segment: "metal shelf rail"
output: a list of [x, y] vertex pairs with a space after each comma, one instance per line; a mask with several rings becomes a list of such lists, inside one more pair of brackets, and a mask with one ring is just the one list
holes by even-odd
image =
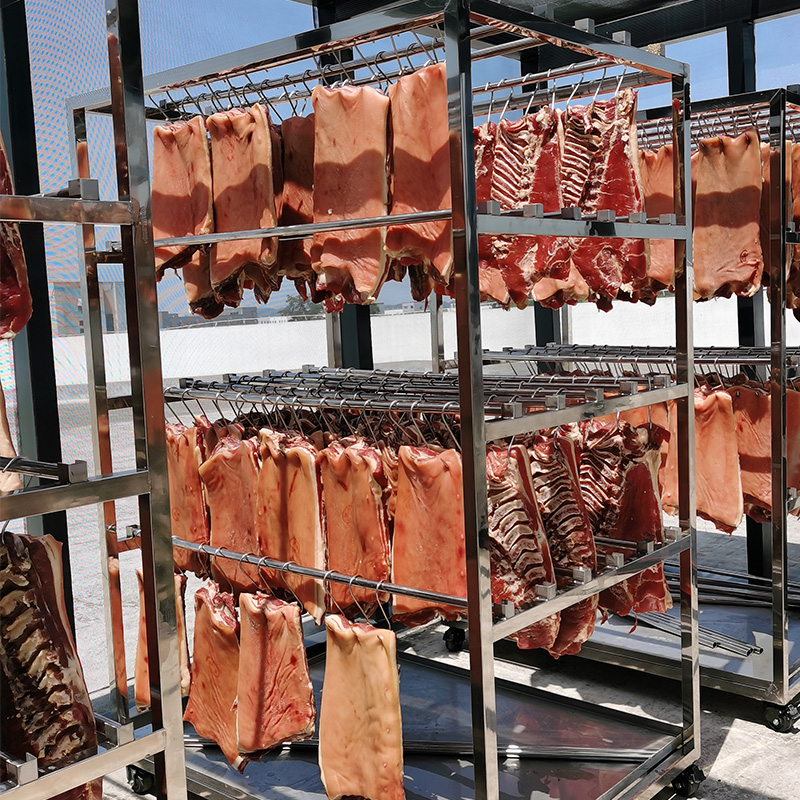
[[[500, 792], [493, 646], [498, 633], [492, 616], [487, 521], [485, 442], [556, 424], [673, 397], [679, 408], [680, 533], [675, 541], [681, 568], [682, 726], [666, 747], [626, 771], [599, 796], [607, 800], [661, 787], [697, 759], [699, 752], [699, 707], [697, 617], [694, 561], [695, 526], [692, 488], [693, 418], [688, 405], [693, 372], [691, 322], [690, 199], [682, 189], [689, 184], [688, 147], [688, 68], [684, 64], [487, 0], [410, 0], [300, 34], [149, 77], [144, 87], [146, 109], [137, 128], [138, 155], [144, 153], [144, 120], [172, 120], [262, 101], [276, 117], [297, 113], [297, 100], [308, 96], [311, 81], [329, 82], [335, 77], [380, 86], [443, 55], [447, 70], [452, 209], [432, 216], [452, 219], [459, 372], [448, 390], [458, 408], [463, 465], [467, 566], [470, 681], [473, 769], [469, 778], [477, 800], [496, 799]], [[585, 385], [568, 401], [565, 390], [548, 407], [547, 394], [558, 395], [553, 386], [541, 389], [537, 413], [527, 413], [522, 403], [511, 403], [507, 415], [485, 420], [477, 248], [478, 233], [675, 239], [677, 264], [687, 263], [677, 284], [675, 384], [605, 400], [588, 399]], [[623, 84], [667, 83], [673, 104], [672, 126], [677, 155], [675, 216], [666, 221], [634, 217], [616, 220], [611, 212], [579, 219], [572, 209], [565, 219], [539, 214], [535, 207], [516, 213], [478, 213], [475, 200], [473, 137], [473, 115], [490, 113], [490, 102], [473, 102], [473, 96], [510, 92], [509, 104], [522, 105], [544, 98], [517, 80], [472, 87], [472, 60], [518, 52], [545, 43], [573, 50], [592, 59], [568, 74], [624, 66]], [[86, 227], [79, 248], [87, 263], [84, 291], [91, 377], [98, 389], [93, 399], [95, 447], [108, 458], [108, 410], [127, 405], [108, 398], [105, 387], [96, 264], [118, 260], [116, 251], [96, 249], [91, 227]], [[110, 94], [105, 90], [70, 99], [76, 176], [88, 179], [86, 114], [108, 112]], [[192, 243], [206, 246], [219, 238], [244, 239], [269, 235], [306, 237], [322, 227], [315, 224], [274, 231], [249, 231], [192, 238]], [[587, 95], [587, 84], [556, 87], [556, 96], [589, 96], [605, 87], [601, 78]], [[348, 221], [347, 227], [383, 225], [400, 221], [397, 217]], [[528, 75], [532, 84], [548, 84], [547, 103], [552, 99], [552, 74]], [[220, 782], [189, 772], [189, 782], [206, 790]], [[107, 506], [103, 529], [116, 531], [113, 505]], [[509, 628], [532, 621], [523, 613], [502, 624]], [[433, 218], [427, 212], [404, 217], [408, 223]], [[146, 384], [147, 393], [164, 391], [150, 379]], [[490, 32], [499, 45], [481, 41]], [[107, 544], [108, 553], [117, 546], [116, 535]], [[172, 565], [165, 552], [162, 569]]]
[[[129, 322], [128, 327], [138, 469], [129, 473], [100, 468], [97, 475], [87, 476], [86, 463], [50, 464], [19, 459], [4, 460], [2, 467], [26, 474], [58, 480], [0, 497], [0, 519], [3, 523], [56, 511], [138, 496], [147, 608], [148, 653], [153, 704], [151, 730], [136, 737], [124, 713], [113, 720], [96, 719], [102, 750], [96, 755], [57, 770], [42, 772], [17, 768], [10, 771], [16, 778], [3, 786], [3, 797], [15, 800], [43, 800], [96, 779], [143, 758], [152, 758], [156, 777], [154, 791], [158, 797], [179, 800], [186, 797], [186, 783], [171, 554], [165, 448], [163, 434], [164, 418], [153, 253], [150, 243], [149, 186], [145, 134], [138, 4], [135, 0], [109, 0], [106, 4], [108, 34], [111, 105], [117, 164], [118, 200], [101, 202], [95, 198], [4, 196], [0, 198], [0, 219], [27, 224], [121, 225], [122, 245], [120, 259], [124, 266]], [[91, 194], [91, 187], [78, 186]]]

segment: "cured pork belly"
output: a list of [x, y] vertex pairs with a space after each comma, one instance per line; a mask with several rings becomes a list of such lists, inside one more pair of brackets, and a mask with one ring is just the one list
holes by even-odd
[[[644, 150], [640, 154], [640, 162], [645, 208], [648, 218], [658, 217], [662, 214], [673, 214], [674, 208], [673, 146], [668, 144], [655, 151]], [[650, 260], [647, 272], [650, 292], [654, 294], [664, 289], [674, 290], [675, 264], [674, 242], [670, 240], [650, 239]]]
[[[93, 711], [65, 608], [61, 545], [48, 535], [34, 537], [7, 532], [0, 534], [0, 680], [3, 685], [3, 749], [19, 759], [30, 753], [37, 757], [40, 769], [57, 769], [95, 754], [98, 742]], [[55, 796], [55, 800], [99, 800], [102, 796], [102, 778]]]
[[[6, 409], [5, 398], [1, 382], [0, 384], [0, 456], [7, 458], [13, 458], [17, 455], [10, 429]], [[21, 489], [23, 485], [20, 474], [8, 471], [10, 472], [0, 472], [0, 495]]]
[[260, 754], [284, 742], [310, 738], [314, 734], [316, 716], [312, 683], [309, 675], [300, 617], [302, 613], [297, 605], [264, 595], [242, 594], [239, 599], [240, 621], [240, 653], [237, 690], [236, 725], [238, 748], [241, 754]]
[[[451, 209], [450, 138], [447, 103], [446, 69], [444, 63], [438, 63], [404, 76], [390, 86], [393, 170], [391, 215]], [[451, 220], [389, 226], [386, 233], [386, 250], [389, 259], [402, 266], [423, 266], [428, 276], [415, 287], [414, 299], [421, 300], [428, 296], [433, 283], [443, 287], [448, 285], [453, 265]]]
[[[310, 441], [298, 435], [285, 436], [263, 428], [260, 433], [261, 465], [257, 480], [256, 519], [257, 541], [260, 554], [281, 561], [292, 561], [303, 566], [324, 570], [326, 562], [326, 548], [322, 520], [322, 508], [319, 469], [319, 451]], [[273, 588], [290, 590], [319, 625], [325, 609], [324, 588], [321, 581], [287, 572], [280, 573], [263, 569], [262, 574]]]
[[[492, 596], [495, 603], [510, 601], [522, 610], [536, 602], [536, 586], [544, 582], [555, 583], [555, 574], [543, 522], [537, 506], [531, 481], [529, 457], [525, 448], [519, 444], [509, 448], [502, 446], [490, 446], [487, 450], [487, 467]], [[511, 635], [521, 649], [552, 648], [556, 641], [560, 623], [560, 613], [552, 616]]]
[[[438, 452], [422, 447], [400, 446], [398, 453], [399, 463], [392, 557], [392, 581], [400, 585], [434, 591], [458, 597], [466, 597], [466, 565], [461, 456], [453, 449]], [[393, 603], [393, 616], [408, 625], [424, 624], [438, 614], [445, 619], [455, 619], [464, 613], [461, 609], [396, 594]]]
[[[26, 324], [32, 313], [32, 300], [28, 284], [26, 261], [17, 223], [9, 222], [0, 222], [0, 338], [13, 338]], [[0, 194], [10, 195], [14, 194], [12, 179], [4, 143], [0, 136]]]
[[734, 293], [741, 296], [753, 296], [761, 284], [763, 261], [759, 236], [759, 225], [762, 181], [759, 139], [756, 129], [751, 129], [734, 138], [724, 136], [700, 141], [696, 163], [697, 182], [694, 201], [693, 241], [694, 297], [701, 300], [719, 296], [729, 297]]
[[195, 593], [195, 616], [192, 683], [183, 720], [192, 724], [197, 734], [216, 742], [228, 762], [241, 772], [247, 761], [241, 756], [237, 748], [236, 707], [240, 653], [238, 634], [239, 629], [232, 595], [220, 591], [218, 586], [212, 582]]
[[[213, 114], [206, 121], [211, 140], [214, 209], [217, 233], [272, 228], [277, 224], [275, 204], [273, 137], [267, 110], [258, 103], [247, 109], [239, 108]], [[274, 267], [277, 254], [277, 238], [269, 237], [215, 243], [212, 247], [210, 272], [212, 286], [225, 305], [237, 307], [241, 300], [245, 282], [253, 282], [256, 299], [265, 303], [273, 290], [279, 288], [281, 280]]]
[[[580, 487], [580, 433], [576, 426], [565, 426], [552, 433], [539, 433], [534, 436], [528, 449], [531, 465], [531, 476], [549, 545], [554, 568], [588, 567], [594, 571], [596, 567], [595, 547]], [[581, 646], [592, 634], [596, 622], [597, 595], [561, 610], [559, 631], [556, 642], [548, 651], [555, 657], [579, 652]], [[563, 587], [569, 583], [570, 577], [558, 574], [557, 583]]]
[[[390, 552], [388, 522], [383, 493], [386, 480], [380, 455], [376, 450], [363, 444], [345, 446], [339, 442], [334, 442], [321, 452], [320, 467], [323, 495], [329, 569], [375, 581], [389, 580]], [[345, 612], [360, 604], [362, 608], [372, 608], [377, 601], [376, 591], [335, 583], [328, 586], [331, 597], [331, 610], [338, 608]]]
[[398, 671], [395, 634], [389, 630], [375, 628], [367, 624], [353, 623], [338, 615], [327, 615], [326, 619], [327, 639], [326, 661], [319, 721], [319, 762], [321, 777], [327, 796], [332, 800], [354, 796], [380, 800], [403, 800], [403, 753]]
[[[313, 205], [315, 222], [321, 222], [382, 216], [387, 213], [388, 198], [387, 125], [390, 99], [373, 88], [348, 86], [337, 89], [315, 86], [312, 95], [315, 118]], [[385, 228], [363, 228], [314, 233], [311, 258], [319, 289], [342, 295], [348, 302], [365, 304], [374, 302], [385, 279], [388, 265], [384, 248]]]
[[[170, 501], [172, 535], [184, 540], [199, 544], [210, 544], [208, 513], [199, 468], [203, 461], [204, 440], [200, 428], [167, 423], [166, 428], [167, 459]], [[206, 556], [175, 546], [173, 553], [176, 568], [183, 571], [191, 571], [200, 576], [205, 575], [207, 570]]]
[[[134, 682], [134, 695], [137, 709], [142, 710], [149, 708], [151, 700], [145, 607], [144, 580], [142, 570], [136, 569], [139, 591], [139, 625], [135, 659]], [[181, 692], [182, 696], [188, 696], [191, 682], [191, 675], [185, 619], [185, 599], [186, 577], [177, 573], [174, 577], [175, 597]]]
[[[696, 390], [694, 394], [695, 422], [695, 490], [697, 515], [714, 523], [717, 528], [730, 533], [740, 524], [743, 513], [742, 482], [737, 448], [736, 427], [731, 397], [728, 392], [720, 390]], [[666, 513], [674, 515], [678, 514], [678, 455], [676, 446], [670, 446], [662, 474], [662, 507]], [[670, 413], [670, 443], [677, 442], [677, 413]]]
[[[227, 436], [220, 439], [212, 454], [199, 468], [200, 476], [203, 483], [210, 512], [210, 545], [243, 554], [255, 554], [258, 550], [258, 537], [256, 527], [256, 510], [258, 479], [258, 446], [255, 439], [240, 440]], [[237, 594], [242, 591], [250, 591], [259, 585], [260, 577], [255, 566], [224, 558], [211, 559], [211, 572], [214, 577]]]

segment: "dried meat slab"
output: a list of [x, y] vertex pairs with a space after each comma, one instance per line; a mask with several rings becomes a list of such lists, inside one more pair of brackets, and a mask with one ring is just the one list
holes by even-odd
[[[450, 136], [448, 121], [446, 76], [445, 63], [425, 67], [402, 77], [390, 86], [393, 167], [391, 215], [451, 209]], [[434, 284], [447, 287], [453, 267], [452, 226], [449, 220], [389, 226], [386, 235], [386, 248], [389, 259], [404, 266], [422, 266], [428, 274], [428, 292], [422, 285], [414, 298], [423, 300]]]
[[[374, 449], [363, 444], [345, 446], [339, 442], [334, 442], [321, 452], [320, 466], [328, 556], [327, 568], [349, 575], [356, 575], [374, 581], [388, 581], [390, 569], [390, 551], [388, 521], [383, 495], [386, 479], [380, 454]], [[331, 599], [331, 610], [338, 608], [346, 613], [371, 608], [379, 599], [375, 591], [333, 583], [329, 588]]]
[[761, 160], [758, 131], [751, 129], [734, 138], [723, 136], [700, 141], [695, 171], [697, 180], [694, 201], [693, 237], [694, 299], [707, 299], [720, 296], [729, 297], [734, 293], [741, 296], [752, 296], [760, 288], [763, 264], [760, 240]]
[[239, 640], [239, 627], [232, 595], [220, 591], [216, 584], [210, 583], [195, 593], [195, 615], [192, 682], [184, 720], [192, 724], [197, 734], [216, 742], [230, 765], [242, 772], [247, 761], [238, 752], [236, 726], [236, 704], [240, 655]]
[[[96, 754], [98, 743], [93, 710], [65, 608], [61, 545], [48, 535], [34, 537], [7, 532], [0, 534], [0, 664], [4, 698], [3, 720], [4, 724], [3, 749], [21, 759], [29, 752], [38, 758], [40, 769], [60, 768]], [[99, 800], [102, 796], [102, 778], [56, 796], [60, 800]], [[13, 736], [8, 736], [6, 725], [13, 729]], [[6, 699], [13, 708], [13, 714], [6, 704]]]
[[[452, 449], [438, 452], [422, 447], [404, 446], [398, 450], [398, 475], [392, 558], [392, 580], [395, 584], [434, 591], [458, 597], [466, 597], [466, 560], [461, 457], [458, 452]], [[455, 619], [462, 614], [463, 610], [430, 601], [396, 595], [392, 607], [393, 617], [410, 626], [429, 622], [437, 613], [445, 619]]]
[[[373, 88], [348, 86], [335, 89], [315, 86], [312, 96], [315, 118], [314, 167], [314, 222], [322, 222], [383, 216], [387, 214], [389, 189], [387, 127], [390, 99]], [[343, 295], [348, 302], [367, 304], [374, 302], [387, 275], [388, 264], [384, 246], [386, 228], [358, 228], [314, 233], [311, 253], [312, 267], [318, 275], [317, 285], [320, 290]]]
[[[167, 423], [166, 428], [167, 460], [170, 501], [171, 532], [173, 536], [198, 544], [210, 544], [208, 513], [199, 468], [203, 462], [204, 444], [201, 430], [195, 426], [189, 427]], [[183, 571], [191, 571], [202, 577], [207, 573], [206, 556], [175, 546], [174, 559], [176, 568]]]
[[[210, 512], [210, 545], [243, 554], [254, 554], [258, 552], [258, 538], [256, 526], [256, 505], [258, 482], [258, 446], [254, 439], [240, 440], [227, 436], [220, 439], [212, 454], [199, 468], [200, 476], [203, 483]], [[237, 594], [242, 591], [252, 591], [261, 581], [256, 567], [248, 564], [241, 564], [233, 559], [212, 559], [211, 571], [216, 580]]]
[[301, 612], [299, 606], [265, 595], [242, 594], [239, 599], [240, 621], [240, 650], [237, 693], [236, 726], [238, 751], [242, 754], [260, 754], [282, 743], [310, 738], [314, 734], [316, 716], [313, 689], [309, 674], [301, 624]]
[[[211, 141], [214, 210], [217, 233], [274, 228], [277, 223], [275, 202], [273, 137], [267, 111], [258, 103], [248, 109], [234, 109], [212, 115], [206, 122]], [[211, 282], [215, 292], [227, 306], [237, 307], [241, 300], [245, 282], [253, 282], [256, 298], [265, 303], [271, 293], [281, 285], [274, 266], [277, 255], [277, 238], [268, 237], [214, 243], [211, 250]]]
[[328, 798], [335, 800], [354, 796], [380, 800], [403, 800], [403, 746], [395, 633], [389, 630], [378, 629], [364, 623], [352, 623], [339, 615], [328, 615], [326, 619], [327, 639], [326, 659], [319, 719], [319, 761], [321, 777]]
[[[674, 214], [674, 202], [673, 146], [668, 144], [655, 151], [644, 150], [640, 154], [640, 164], [645, 208], [648, 218], [656, 218], [663, 214]], [[647, 274], [651, 292], [655, 293], [663, 289], [674, 290], [675, 266], [675, 246], [672, 240], [650, 239], [650, 258]]]

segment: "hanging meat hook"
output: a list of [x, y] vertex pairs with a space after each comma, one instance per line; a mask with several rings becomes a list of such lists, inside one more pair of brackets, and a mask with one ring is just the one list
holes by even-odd
[[[602, 76], [599, 80], [594, 94], [592, 100], [592, 106], [595, 103], [605, 80], [608, 68], [604, 67]], [[581, 76], [581, 80], [584, 78]]]
[[359, 602], [356, 598], [353, 591], [353, 582], [359, 575], [352, 575], [348, 584], [348, 590], [350, 594], [353, 601], [362, 615], [364, 617], [365, 621], [369, 621], [369, 614], [364, 610]]
[[329, 597], [332, 602], [336, 607], [341, 615], [345, 617], [344, 612], [341, 607], [336, 600], [330, 590], [329, 585], [330, 580], [329, 576], [335, 572], [335, 570], [328, 570], [324, 575], [322, 579], [323, 583], [323, 590], [325, 594]]
[[379, 596], [381, 588], [386, 581], [381, 580], [376, 583], [375, 592], [376, 602], [386, 623], [388, 628], [391, 630], [391, 622], [385, 611], [384, 604], [380, 600]]

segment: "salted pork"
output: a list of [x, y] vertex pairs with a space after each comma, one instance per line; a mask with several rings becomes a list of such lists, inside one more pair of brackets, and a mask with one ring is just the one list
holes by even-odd
[[[640, 154], [640, 164], [644, 194], [645, 210], [649, 218], [657, 218], [663, 214], [674, 214], [674, 206], [673, 145], [668, 144], [655, 151], [644, 150]], [[647, 274], [651, 292], [655, 293], [661, 290], [674, 288], [675, 258], [675, 246], [673, 240], [650, 239], [650, 258]]]

